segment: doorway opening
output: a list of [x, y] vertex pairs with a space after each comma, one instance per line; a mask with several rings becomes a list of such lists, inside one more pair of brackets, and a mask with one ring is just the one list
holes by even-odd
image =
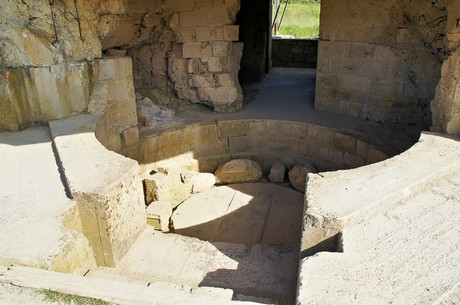
[[239, 80], [244, 90], [247, 85], [259, 83], [266, 75], [270, 73], [273, 67], [294, 68], [303, 68], [316, 69], [319, 28], [320, 0], [242, 0], [236, 23], [240, 27], [239, 40], [244, 43], [243, 55], [240, 63]]
[[285, 38], [308, 39], [318, 39], [319, 35], [320, 2], [321, 0], [272, 0], [272, 38]]

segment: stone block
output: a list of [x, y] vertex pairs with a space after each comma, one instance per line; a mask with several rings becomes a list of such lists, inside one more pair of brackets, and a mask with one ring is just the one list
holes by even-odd
[[230, 102], [229, 93], [229, 89], [225, 87], [221, 87], [217, 88], [207, 87], [209, 88], [205, 88], [205, 90], [209, 97], [212, 102], [219, 104], [225, 104]]
[[221, 61], [219, 57], [212, 57], [208, 58], [208, 71], [211, 72], [221, 72], [223, 71]]
[[231, 55], [231, 45], [227, 42], [213, 42], [212, 45], [212, 53], [214, 57], [218, 57], [222, 56], [222, 57], [226, 56]]
[[219, 9], [216, 5], [216, 8], [212, 10], [208, 10], [206, 13], [209, 21], [209, 25], [216, 26], [218, 26], [229, 25], [233, 23], [230, 19], [227, 10], [223, 7], [219, 7]]
[[198, 42], [194, 42], [196, 43], [184, 43], [182, 47], [182, 54], [184, 58], [197, 58], [201, 57], [201, 52], [202, 44]]
[[220, 166], [217, 170], [215, 174], [216, 178], [218, 184], [245, 183], [250, 182], [258, 182], [262, 175], [262, 171], [260, 165], [256, 162], [251, 160], [245, 159], [237, 159], [228, 162]]
[[352, 154], [356, 153], [357, 140], [355, 138], [342, 134], [338, 132], [334, 132], [333, 136], [332, 143], [337, 149], [348, 152]]
[[216, 181], [214, 174], [210, 173], [201, 173], [193, 171], [189, 171], [183, 170], [180, 175], [183, 182], [184, 183], [189, 186], [190, 189], [193, 194], [204, 192], [210, 189], [215, 185]]
[[0, 130], [16, 130], [24, 128], [33, 122], [44, 122], [50, 120], [64, 118], [69, 116], [73, 113], [82, 112], [87, 108], [88, 104], [91, 85], [90, 82], [91, 78], [89, 64], [85, 63], [65, 63], [48, 67], [34, 67], [11, 69], [6, 68], [0, 71]]
[[201, 57], [210, 57], [214, 56], [211, 54], [213, 54], [212, 45], [208, 44], [204, 44], [206, 45], [203, 45], [201, 52]]
[[195, 28], [187, 27], [176, 27], [178, 28], [173, 28], [173, 30], [176, 35], [177, 42], [182, 43], [194, 42], [196, 41], [196, 37]]
[[169, 231], [169, 221], [173, 211], [172, 205], [166, 201], [154, 201], [147, 207], [146, 212], [147, 220], [147, 224], [151, 225], [157, 230], [165, 231]]
[[208, 16], [207, 12], [204, 10], [196, 10], [194, 11], [180, 12], [179, 17], [179, 23], [181, 27], [190, 27], [207, 26], [209, 25]]
[[235, 83], [232, 77], [232, 75], [225, 73], [218, 75], [218, 83], [220, 86], [227, 87], [231, 87], [235, 85]]
[[[53, 48], [47, 37], [39, 36], [38, 31], [35, 33], [24, 28], [20, 28], [16, 26], [9, 26], [8, 31], [4, 31], [2, 34], [2, 52], [0, 52], [0, 62], [2, 66], [6, 66], [17, 67], [18, 65], [27, 66], [52, 66], [58, 63], [53, 54]], [[5, 24], [5, 20], [1, 23]]]
[[194, 65], [194, 61], [193, 59], [189, 59], [187, 62], [187, 70], [189, 74], [193, 74], [197, 69], [195, 69]]
[[312, 164], [307, 164], [305, 165], [297, 165], [292, 168], [288, 173], [289, 180], [294, 189], [305, 194], [306, 184], [308, 180], [308, 176], [306, 176], [310, 173], [315, 173], [317, 172], [316, 167]]
[[336, 149], [333, 149], [329, 147], [320, 147], [319, 153], [319, 157], [323, 160], [331, 163], [338, 168], [342, 168], [343, 166], [343, 158], [344, 152]]
[[194, 0], [164, 0], [163, 3], [163, 10], [167, 12], [172, 11], [177, 12], [192, 11], [194, 8]]
[[206, 42], [213, 41], [224, 40], [224, 29], [221, 27], [211, 26], [209, 27], [197, 27], [195, 28], [196, 34], [196, 39], [197, 41]]
[[145, 198], [147, 205], [154, 201], [166, 201], [170, 202], [173, 208], [177, 207], [178, 205], [191, 196], [191, 192], [190, 187], [186, 184], [182, 182], [181, 176], [179, 171], [169, 170], [165, 170], [162, 172], [154, 173], [144, 180]]
[[368, 156], [369, 144], [363, 141], [359, 140], [357, 140], [356, 151], [356, 155], [361, 158], [367, 161], [368, 160]]
[[221, 138], [246, 136], [249, 132], [250, 128], [250, 122], [248, 121], [240, 121], [236, 122], [230, 121], [217, 121], [218, 136]]
[[269, 175], [268, 176], [269, 180], [272, 182], [276, 183], [280, 183], [284, 182], [286, 167], [281, 163], [276, 163], [271, 166]]
[[98, 115], [81, 115], [64, 120], [50, 122], [51, 133], [58, 152], [73, 200], [77, 203], [80, 215], [83, 232], [90, 242], [98, 265], [107, 266], [113, 266], [119, 262], [145, 227], [145, 210], [144, 206], [142, 184], [139, 174], [139, 167], [136, 161], [124, 157], [107, 149], [99, 142], [94, 133], [95, 126]]
[[313, 143], [316, 143], [321, 146], [328, 146], [332, 143], [333, 133], [332, 131], [327, 128], [322, 127], [315, 125], [310, 125], [307, 131], [307, 138], [312, 138]]
[[238, 41], [239, 39], [239, 26], [237, 25], [225, 25], [223, 29], [223, 40], [234, 41]]

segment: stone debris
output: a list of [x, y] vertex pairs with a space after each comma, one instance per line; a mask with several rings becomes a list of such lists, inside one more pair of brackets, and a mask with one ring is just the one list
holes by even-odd
[[316, 167], [312, 164], [308, 164], [304, 165], [297, 165], [292, 168], [288, 173], [289, 179], [294, 189], [295, 189], [303, 193], [305, 193], [305, 189], [306, 183], [308, 180], [307, 174], [310, 173], [316, 173], [317, 171]]
[[151, 99], [147, 97], [143, 97], [136, 101], [138, 117], [139, 124], [142, 126], [151, 127], [158, 127], [163, 126], [170, 123], [175, 120], [175, 110], [171, 109], [164, 106], [156, 105]]
[[144, 180], [146, 201], [147, 206], [154, 201], [167, 201], [171, 203], [172, 208], [176, 207], [193, 194], [206, 191], [212, 188], [216, 182], [216, 179], [212, 173], [201, 173], [193, 171], [183, 170], [159, 169], [159, 172], [152, 174], [149, 178]]
[[169, 220], [171, 216], [173, 211], [171, 203], [167, 201], [154, 201], [148, 206], [146, 210], [147, 216], [147, 223], [153, 226], [156, 230], [167, 231], [169, 230]]
[[194, 194], [204, 192], [212, 188], [216, 183], [216, 179], [213, 173], [202, 173], [191, 171], [181, 171], [181, 178], [183, 183], [187, 184], [190, 188], [191, 193]]
[[144, 180], [145, 192], [146, 200], [146, 204], [149, 204], [153, 201], [169, 201], [174, 209], [176, 207], [185, 200], [191, 196], [190, 188], [187, 184], [183, 183], [181, 179], [180, 172], [176, 171], [165, 171], [163, 172], [159, 172], [152, 175], [147, 179]]
[[280, 183], [284, 182], [286, 167], [281, 163], [276, 163], [272, 165], [268, 177], [270, 181], [276, 183]]
[[262, 174], [261, 166], [257, 162], [247, 159], [235, 159], [224, 164], [219, 167], [215, 173], [218, 185], [219, 184], [244, 183], [249, 182], [257, 182], [261, 178]]

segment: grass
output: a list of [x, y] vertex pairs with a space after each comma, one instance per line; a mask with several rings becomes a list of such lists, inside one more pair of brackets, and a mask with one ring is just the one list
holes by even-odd
[[61, 293], [50, 290], [42, 290], [39, 292], [45, 296], [45, 300], [51, 302], [58, 302], [61, 304], [84, 305], [109, 305], [109, 303], [108, 302], [97, 299], [90, 298], [79, 296]]
[[[308, 0], [302, 0], [304, 1], [290, 2], [288, 5], [281, 24], [280, 33], [282, 35], [290, 35], [296, 38], [319, 38], [319, 26], [320, 6], [320, 2], [308, 2]], [[278, 16], [281, 17], [285, 4], [284, 1], [281, 5]], [[273, 18], [276, 12], [276, 7], [273, 7]]]

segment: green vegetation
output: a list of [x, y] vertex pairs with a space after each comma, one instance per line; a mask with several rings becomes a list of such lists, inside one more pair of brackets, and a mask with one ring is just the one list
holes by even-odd
[[[283, 18], [279, 34], [282, 35], [290, 35], [299, 38], [318, 38], [319, 36], [320, 1], [310, 0], [290, 0]], [[280, 19], [285, 5], [285, 0], [281, 4], [278, 15]], [[276, 9], [275, 5], [273, 5], [273, 18], [275, 17]]]
[[39, 292], [45, 296], [45, 300], [51, 302], [58, 302], [63, 304], [82, 305], [109, 305], [109, 303], [101, 300], [73, 295], [61, 293], [49, 290], [42, 290]]

